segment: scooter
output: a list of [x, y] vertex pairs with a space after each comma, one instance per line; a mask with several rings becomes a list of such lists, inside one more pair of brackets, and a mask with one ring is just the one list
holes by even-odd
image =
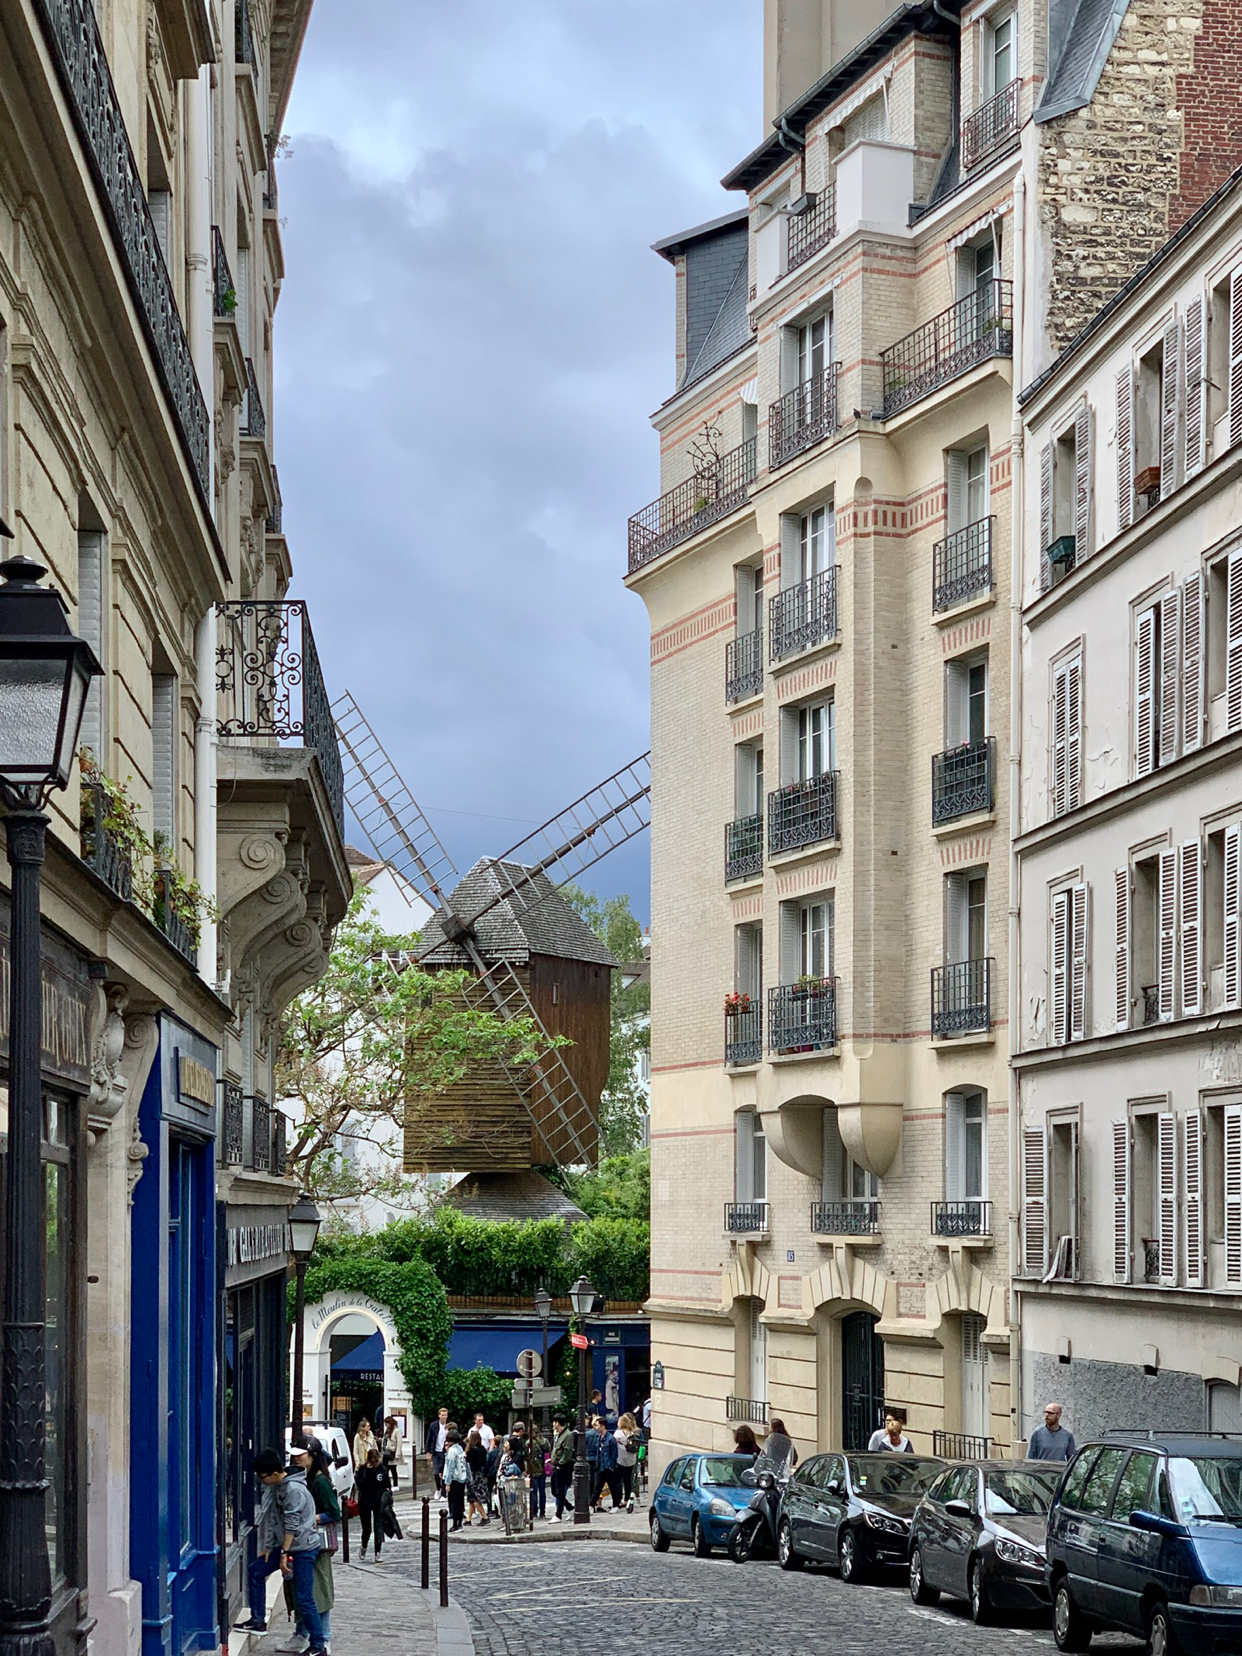
[[742, 1473], [742, 1482], [755, 1485], [755, 1489], [746, 1508], [740, 1514], [730, 1533], [727, 1545], [728, 1556], [734, 1563], [744, 1563], [754, 1558], [777, 1556], [777, 1529], [780, 1505], [785, 1479], [771, 1469], [749, 1468]]

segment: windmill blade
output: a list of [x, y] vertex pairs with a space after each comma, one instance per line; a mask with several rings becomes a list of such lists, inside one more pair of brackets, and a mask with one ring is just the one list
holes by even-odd
[[433, 829], [349, 691], [345, 691], [330, 708], [345, 762], [345, 797], [377, 860], [392, 865], [419, 893], [434, 910], [450, 911], [442, 883], [455, 878], [457, 872]]

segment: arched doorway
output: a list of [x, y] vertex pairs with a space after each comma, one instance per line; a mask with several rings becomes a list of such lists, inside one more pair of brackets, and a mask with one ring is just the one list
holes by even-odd
[[384, 1372], [386, 1344], [383, 1332], [365, 1315], [353, 1314], [340, 1317], [329, 1336], [328, 1417], [331, 1423], [343, 1427], [351, 1439], [364, 1415], [376, 1429], [382, 1420], [385, 1402]]
[[1207, 1430], [1235, 1434], [1242, 1433], [1242, 1403], [1238, 1386], [1224, 1381], [1210, 1382], [1207, 1388]]
[[847, 1450], [865, 1450], [870, 1436], [882, 1422], [884, 1395], [884, 1343], [875, 1331], [879, 1318], [870, 1312], [856, 1311], [841, 1317], [842, 1431], [843, 1447]]

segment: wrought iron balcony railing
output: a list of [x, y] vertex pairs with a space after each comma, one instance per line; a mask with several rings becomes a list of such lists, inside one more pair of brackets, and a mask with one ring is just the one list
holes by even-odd
[[832, 434], [838, 427], [837, 391], [838, 365], [833, 363], [771, 404], [769, 414], [769, 464], [773, 468], [783, 465], [800, 453]]
[[725, 1047], [725, 1063], [729, 1066], [745, 1066], [758, 1064], [762, 1057], [762, 1014], [759, 1002], [726, 1008]]
[[725, 877], [728, 882], [760, 874], [763, 867], [763, 817], [761, 813], [731, 821], [725, 825]]
[[818, 1235], [845, 1236], [878, 1235], [880, 1231], [880, 1204], [878, 1199], [842, 1199], [811, 1203], [811, 1232]]
[[961, 744], [932, 757], [932, 808], [933, 824], [938, 825], [968, 814], [992, 810], [994, 802], [995, 738], [989, 737], [982, 742]]
[[255, 367], [251, 358], [247, 357], [245, 361], [247, 378], [242, 428], [242, 435], [262, 441], [267, 436], [266, 416], [259, 389]]
[[204, 508], [211, 511], [208, 413], [176, 303], [143, 184], [112, 79], [92, 0], [33, 0], [36, 10], [100, 194], [115, 244]]
[[278, 535], [283, 533], [283, 501], [281, 493], [277, 468], [272, 466], [272, 476], [275, 493], [275, 499], [268, 514], [265, 524], [265, 530], [267, 534]]
[[768, 1417], [768, 1404], [762, 1401], [738, 1397], [731, 1395], [726, 1398], [726, 1413], [728, 1420], [766, 1426]]
[[837, 611], [837, 570], [833, 565], [805, 581], [779, 592], [769, 602], [769, 652], [772, 660], [779, 660], [835, 637], [838, 630]]
[[836, 236], [837, 228], [835, 183], [819, 193], [814, 206], [804, 213], [792, 214], [788, 220], [787, 270], [792, 271], [810, 259]]
[[750, 484], [756, 476], [757, 442], [752, 438], [665, 494], [628, 520], [628, 568], [631, 573], [729, 514], [746, 502]]
[[838, 838], [837, 801], [838, 772], [831, 771], [805, 781], [790, 784], [768, 795], [768, 853], [770, 857], [821, 841]]
[[222, 234], [217, 226], [213, 225], [211, 230], [213, 262], [213, 312], [216, 317], [225, 318], [235, 316], [237, 305], [237, 295], [227, 258]]
[[991, 981], [994, 962], [990, 957], [952, 963], [931, 969], [931, 1022], [933, 1039], [987, 1031], [991, 1026]]
[[235, 0], [235, 62], [254, 67], [256, 61], [249, 0]]
[[726, 701], [732, 703], [760, 693], [763, 687], [763, 638], [761, 629], [757, 628], [751, 632], [740, 634], [726, 645], [725, 684]]
[[272, 1134], [271, 1171], [275, 1176], [285, 1177], [287, 1169], [287, 1119], [283, 1112], [277, 1109], [272, 1112]]
[[803, 1052], [836, 1046], [837, 1039], [837, 980], [830, 977], [773, 987], [769, 991], [768, 1018], [768, 1045], [771, 1052]]
[[109, 887], [121, 900], [130, 901], [133, 896], [133, 876], [131, 859], [115, 836], [106, 825], [108, 810], [108, 795], [101, 784], [83, 782], [82, 787], [80, 852], [82, 859]]
[[217, 653], [218, 736], [225, 739], [297, 741], [315, 752], [338, 827], [343, 830], [343, 774], [338, 742], [305, 602], [290, 600], [245, 600], [219, 602]]
[[993, 585], [992, 546], [995, 517], [988, 516], [952, 533], [933, 547], [933, 611], [939, 613], [991, 589]]
[[197, 926], [187, 918], [179, 905], [173, 875], [168, 868], [158, 868], [155, 873], [155, 884], [152, 916], [156, 924], [176, 950], [192, 964], [196, 962], [198, 939]]
[[933, 1433], [933, 1455], [951, 1460], [981, 1461], [991, 1458], [993, 1440], [989, 1437], [935, 1429]]
[[251, 1167], [256, 1171], [269, 1172], [271, 1168], [272, 1134], [272, 1112], [268, 1101], [260, 1095], [252, 1095], [250, 1099], [251, 1109]]
[[223, 1091], [223, 1160], [226, 1166], [241, 1166], [244, 1158], [244, 1097], [241, 1085], [226, 1081]]
[[994, 278], [881, 353], [884, 416], [889, 418], [964, 373], [994, 357], [1012, 357], [1012, 282]]
[[931, 1229], [933, 1236], [945, 1238], [984, 1236], [992, 1236], [991, 1201], [978, 1199], [935, 1201], [931, 1203]]
[[751, 1233], [766, 1233], [768, 1229], [768, 1213], [769, 1205], [766, 1200], [754, 1200], [742, 1202], [732, 1202], [724, 1204], [725, 1226], [726, 1231], [732, 1234]]
[[962, 162], [964, 171], [968, 171], [995, 152], [1018, 131], [1021, 81], [1015, 78], [965, 119], [962, 126]]

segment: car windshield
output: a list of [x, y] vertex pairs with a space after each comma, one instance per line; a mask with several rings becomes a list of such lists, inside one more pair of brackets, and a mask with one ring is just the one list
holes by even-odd
[[750, 1459], [738, 1460], [731, 1457], [711, 1456], [703, 1460], [702, 1482], [709, 1485], [729, 1487], [752, 1487], [743, 1484], [742, 1473], [750, 1467]]
[[1060, 1476], [1055, 1472], [1004, 1471], [987, 1474], [985, 1481], [986, 1510], [990, 1516], [997, 1517], [1023, 1515], [1046, 1516]]
[[850, 1457], [849, 1464], [852, 1483], [856, 1492], [869, 1495], [910, 1495], [921, 1493], [944, 1468], [940, 1461], [923, 1462], [907, 1456], [886, 1453]]
[[1206, 1457], [1171, 1457], [1170, 1462], [1170, 1478], [1176, 1516], [1182, 1522], [1226, 1522], [1242, 1524], [1242, 1458]]

